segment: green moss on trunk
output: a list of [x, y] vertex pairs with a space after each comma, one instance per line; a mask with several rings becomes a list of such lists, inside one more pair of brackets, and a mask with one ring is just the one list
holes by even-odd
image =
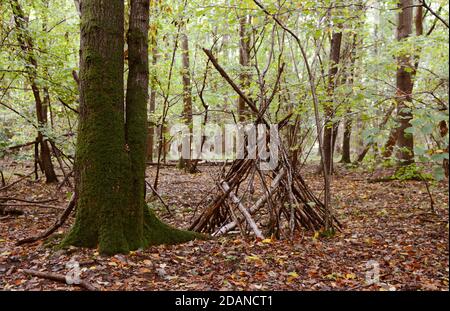
[[145, 202], [145, 165], [148, 89], [147, 31], [148, 23], [148, 0], [131, 0], [130, 28], [128, 35], [129, 59], [129, 69], [125, 110], [124, 106], [124, 82], [123, 78], [124, 66], [123, 47], [124, 1], [113, 0], [106, 2], [95, 0], [84, 0], [83, 5], [81, 26], [80, 85], [80, 119], [76, 155], [76, 191], [78, 192], [77, 213], [74, 226], [62, 242], [61, 247], [72, 245], [81, 247], [98, 248], [101, 253], [106, 254], [127, 253], [133, 250], [163, 243], [171, 244], [184, 242], [205, 236], [195, 233], [175, 229], [163, 223], [150, 211]]
[[208, 236], [195, 232], [183, 230], [176, 229], [160, 221], [153, 212], [148, 207], [144, 207], [144, 247], [155, 245], [166, 244], [177, 244], [182, 243], [196, 239], [203, 240], [208, 239]]
[[[94, 248], [98, 246], [100, 253], [110, 255], [120, 253], [124, 253], [141, 248], [164, 244], [172, 245], [187, 242], [195, 239], [204, 240], [210, 237], [200, 233], [189, 231], [176, 229], [160, 221], [151, 209], [147, 205], [143, 205], [143, 225], [142, 229], [143, 234], [139, 237], [126, 235], [127, 231], [117, 226], [117, 224], [107, 220], [109, 218], [101, 218], [99, 226], [103, 228], [108, 228], [111, 230], [93, 232], [89, 227], [85, 227], [80, 219], [80, 214], [77, 214], [77, 221], [75, 225], [60, 245], [61, 248], [67, 247], [71, 245], [81, 247]], [[93, 233], [89, 235], [86, 233]]]

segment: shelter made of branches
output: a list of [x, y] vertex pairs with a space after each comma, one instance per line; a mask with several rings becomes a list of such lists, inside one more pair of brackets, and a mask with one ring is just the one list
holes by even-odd
[[[235, 159], [227, 171], [223, 166], [221, 177], [216, 182], [217, 192], [211, 202], [193, 221], [189, 229], [194, 231], [208, 233], [214, 236], [225, 234], [233, 230], [239, 230], [242, 235], [252, 234], [261, 239], [269, 235], [278, 237], [284, 233], [289, 236], [293, 236], [294, 231], [304, 229], [317, 231], [325, 228], [327, 223], [331, 225], [332, 229], [339, 229], [341, 225], [335, 217], [319, 198], [315, 195], [297, 169], [293, 165], [286, 149], [280, 139], [276, 145], [278, 149], [274, 152], [270, 151], [272, 157], [275, 153], [278, 157], [276, 166], [269, 170], [261, 170], [261, 164], [265, 159], [249, 156], [255, 152], [247, 149], [244, 159]], [[267, 108], [274, 96], [266, 100], [266, 105], [259, 109], [239, 88], [222, 68], [209, 50], [203, 49], [209, 59], [220, 74], [246, 103], [257, 118], [254, 122], [255, 125], [263, 124], [265, 133], [257, 133], [263, 136], [270, 137], [269, 124], [265, 118]], [[260, 197], [254, 201], [255, 185], [259, 186]], [[279, 129], [289, 121], [289, 115], [278, 124]], [[278, 71], [280, 76], [284, 66]]]

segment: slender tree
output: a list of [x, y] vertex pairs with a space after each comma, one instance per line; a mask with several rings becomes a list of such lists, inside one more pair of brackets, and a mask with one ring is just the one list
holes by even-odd
[[18, 32], [17, 39], [20, 47], [24, 54], [25, 60], [27, 62], [26, 73], [29, 84], [30, 83], [35, 103], [36, 116], [38, 124], [38, 131], [36, 141], [36, 148], [38, 148], [37, 157], [37, 161], [46, 178], [46, 182], [50, 183], [58, 181], [51, 158], [51, 154], [47, 139], [42, 130], [47, 126], [48, 118], [48, 108], [49, 102], [44, 94], [42, 98], [42, 93], [37, 81], [38, 71], [38, 63], [35, 55], [34, 54], [34, 44], [33, 39], [29, 33], [26, 23], [27, 18], [20, 4], [17, 0], [11, 0], [10, 2], [14, 17], [14, 19]]
[[[187, 33], [187, 27], [185, 22], [183, 22], [182, 31], [180, 36], [181, 44], [182, 70], [183, 94], [183, 119], [186, 125], [189, 129], [189, 135], [183, 138], [185, 144], [189, 144], [189, 150], [191, 149], [192, 139], [192, 130], [193, 126], [192, 119], [192, 90], [190, 69], [189, 46], [189, 39]], [[180, 157], [179, 167], [191, 173], [195, 171], [191, 160]]]
[[[239, 76], [240, 81], [241, 89], [248, 93], [250, 83], [250, 79], [248, 71], [248, 67], [250, 66], [250, 53], [251, 41], [250, 32], [248, 28], [251, 22], [251, 18], [249, 15], [245, 15], [239, 18], [239, 63], [241, 67], [241, 72]], [[250, 112], [244, 100], [239, 97], [238, 100], [238, 111], [239, 121], [243, 122], [249, 118]]]
[[[410, 122], [413, 118], [410, 105], [412, 101], [412, 97], [413, 81], [412, 76], [413, 67], [411, 61], [411, 56], [402, 53], [397, 59], [398, 65], [396, 77], [396, 83], [397, 91], [396, 95], [397, 111], [398, 120], [399, 124], [397, 138], [397, 146], [399, 150], [397, 157], [402, 165], [407, 165], [414, 162], [414, 141], [413, 134], [405, 131], [412, 126]], [[400, 42], [405, 40], [412, 34], [413, 8], [413, 0], [401, 0], [398, 5], [399, 5], [397, 32], [397, 40]]]
[[[152, 72], [150, 76], [150, 87], [151, 87], [149, 103], [149, 113], [152, 115], [150, 121], [148, 122], [147, 151], [147, 161], [153, 162], [154, 153], [155, 125], [152, 114], [155, 112], [156, 105], [156, 101], [157, 91], [156, 93], [157, 83], [156, 71], [155, 67], [157, 63], [158, 59], [158, 48], [157, 43], [158, 27], [156, 22], [152, 22], [150, 29], [150, 44], [152, 53], [152, 64], [153, 68]], [[151, 10], [155, 10], [158, 8], [157, 1], [150, 2]]]
[[338, 124], [333, 121], [335, 108], [333, 104], [334, 90], [336, 86], [338, 67], [340, 60], [342, 36], [342, 32], [340, 30], [333, 32], [331, 41], [330, 54], [330, 67], [328, 77], [328, 86], [327, 91], [329, 99], [328, 103], [325, 104], [325, 115], [326, 121], [323, 136], [324, 161], [329, 173], [333, 174], [333, 160], [335, 140], [337, 136]]

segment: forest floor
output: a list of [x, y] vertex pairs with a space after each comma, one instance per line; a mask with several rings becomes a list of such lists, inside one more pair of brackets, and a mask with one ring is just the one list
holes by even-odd
[[[82, 278], [101, 290], [449, 290], [448, 180], [431, 186], [436, 212], [431, 214], [429, 196], [423, 182], [414, 181], [368, 182], [376, 176], [386, 176], [390, 172], [383, 168], [370, 175], [363, 168], [349, 169], [339, 168], [332, 185], [333, 202], [338, 218], [344, 225], [343, 230], [332, 237], [319, 237], [313, 232], [299, 233], [293, 241], [281, 240], [246, 240], [236, 234], [207, 241], [194, 241], [181, 245], [152, 247], [125, 255], [103, 257], [94, 250], [82, 249], [54, 250], [43, 242], [20, 246], [15, 245], [16, 240], [38, 234], [53, 224], [61, 210], [36, 206], [16, 207], [24, 211], [23, 215], [0, 216], [0, 290], [80, 290], [80, 288], [57, 282], [25, 275], [21, 269], [29, 269], [66, 274], [69, 270], [66, 264], [72, 259], [80, 263]], [[196, 209], [206, 207], [202, 201], [206, 194], [212, 194], [213, 177], [221, 168], [210, 166], [201, 166], [202, 173], [192, 175], [183, 173], [173, 167], [165, 167], [161, 170], [159, 191], [175, 213], [171, 217], [160, 205], [157, 210], [160, 217], [178, 227], [186, 227]], [[63, 209], [67, 203], [70, 189], [27, 178], [8, 189], [0, 192], [0, 198], [11, 197], [33, 200], [53, 198], [57, 201], [46, 203]], [[316, 193], [321, 193], [323, 179], [315, 174], [312, 165], [302, 170], [305, 178]], [[33, 168], [19, 163], [1, 163], [4, 172], [29, 173]], [[379, 268], [379, 283], [368, 284], [366, 278], [377, 264]], [[148, 167], [149, 178], [155, 175], [155, 167]], [[57, 232], [65, 233], [73, 219]], [[14, 175], [8, 182], [19, 178]]]

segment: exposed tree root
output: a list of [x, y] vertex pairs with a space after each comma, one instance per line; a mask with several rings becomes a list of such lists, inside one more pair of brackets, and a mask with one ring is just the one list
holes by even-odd
[[98, 247], [100, 253], [107, 255], [121, 253], [125, 253], [141, 248], [147, 248], [151, 246], [165, 244], [171, 245], [175, 244], [179, 244], [193, 240], [200, 239], [204, 240], [210, 238], [207, 235], [195, 232], [177, 229], [170, 226], [160, 221], [149, 207], [145, 204], [144, 209], [142, 234], [138, 236], [127, 234], [123, 229], [119, 232], [114, 232], [115, 236], [102, 235], [101, 228], [94, 232], [85, 229], [77, 222], [58, 247], [59, 248], [64, 248], [71, 246], [94, 248]]

